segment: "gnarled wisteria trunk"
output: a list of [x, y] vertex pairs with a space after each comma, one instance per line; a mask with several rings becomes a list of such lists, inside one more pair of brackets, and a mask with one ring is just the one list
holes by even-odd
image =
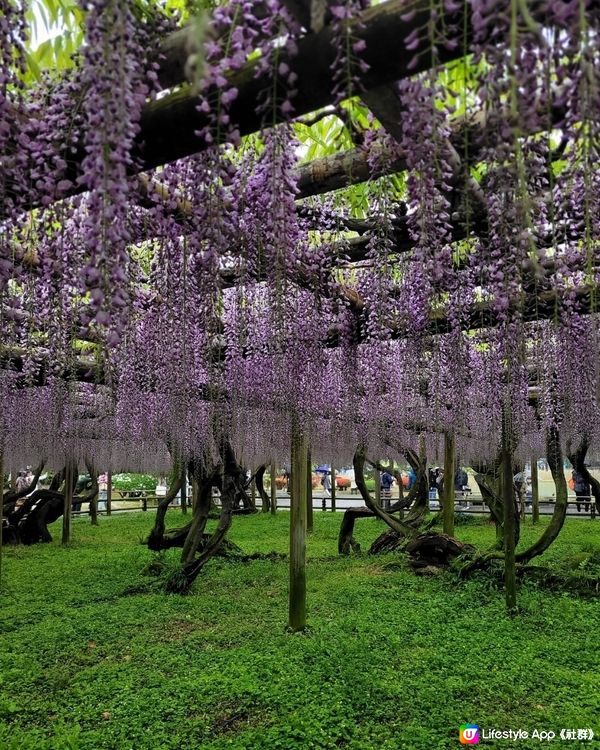
[[[77, 466], [73, 464], [70, 473], [64, 468], [55, 474], [48, 489], [37, 489], [27, 496], [17, 508], [15, 496], [11, 496], [11, 503], [6, 510], [7, 525], [3, 530], [3, 538], [7, 543], [29, 545], [41, 542], [47, 543], [53, 540], [47, 527], [64, 515], [67, 494], [66, 479], [70, 476], [71, 488], [68, 494], [72, 503], [73, 493], [78, 481]], [[76, 497], [77, 505], [90, 504], [90, 515], [94, 518], [93, 504], [98, 500], [98, 473], [90, 460], [86, 460], [85, 465], [91, 480], [90, 485], [86, 492]], [[36, 478], [41, 474], [43, 463], [36, 468]], [[37, 478], [28, 485], [29, 490], [34, 488]], [[23, 498], [25, 494], [22, 490], [19, 494]]]
[[596, 504], [596, 512], [600, 514], [600, 482], [591, 474], [585, 461], [590, 445], [590, 440], [588, 435], [583, 435], [578, 445], [573, 449], [572, 441], [568, 440], [566, 444], [566, 454], [575, 471], [579, 473], [590, 487], [593, 500], [589, 499]]
[[[180, 491], [183, 475], [176, 464], [173, 471], [174, 480], [158, 505], [154, 526], [147, 539], [148, 549], [159, 551], [175, 547], [181, 548], [180, 566], [165, 583], [168, 591], [183, 592], [188, 590], [206, 563], [217, 554], [238, 553], [237, 547], [226, 542], [226, 536], [236, 509], [240, 514], [257, 511], [248, 498], [246, 473], [236, 460], [232, 446], [227, 439], [220, 439], [220, 458], [215, 464], [196, 457], [189, 460], [187, 470], [197, 485], [196, 495], [192, 510], [192, 520], [185, 526], [167, 530], [165, 523], [167, 510]], [[221, 505], [217, 516], [213, 504], [213, 487], [220, 490]], [[206, 533], [207, 522], [213, 518], [218, 520], [216, 528], [212, 533]]]
[[[422, 532], [422, 526], [427, 507], [428, 489], [426, 459], [410, 449], [403, 452], [417, 474], [417, 479], [407, 499], [396, 503], [387, 511], [379, 507], [370, 496], [364, 478], [364, 465], [366, 458], [363, 450], [359, 448], [356, 452], [354, 458], [355, 481], [366, 506], [360, 509], [351, 509], [345, 512], [338, 540], [338, 553], [347, 554], [351, 551], [360, 551], [360, 547], [352, 535], [355, 519], [366, 517], [377, 517], [389, 526], [389, 530], [383, 533], [372, 543], [369, 553], [374, 554], [401, 549], [409, 554], [411, 564], [415, 570], [447, 566], [454, 558], [469, 552], [469, 548], [459, 541], [446, 534], [433, 532]], [[414, 504], [406, 518], [397, 520], [391, 513], [409, 505], [414, 499]], [[379, 462], [370, 462], [376, 467]]]

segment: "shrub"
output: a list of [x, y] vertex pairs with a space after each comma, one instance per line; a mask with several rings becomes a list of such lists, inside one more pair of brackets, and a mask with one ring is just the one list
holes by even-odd
[[153, 475], [143, 474], [125, 473], [114, 475], [112, 479], [112, 485], [114, 489], [121, 491], [128, 491], [141, 490], [154, 492], [158, 482], [157, 478]]

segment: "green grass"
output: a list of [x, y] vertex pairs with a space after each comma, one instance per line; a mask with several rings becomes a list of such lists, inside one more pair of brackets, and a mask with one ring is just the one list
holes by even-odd
[[[600, 733], [597, 635], [600, 628], [599, 603], [523, 585], [518, 596], [523, 613], [513, 621], [504, 616], [502, 592], [484, 575], [459, 584], [450, 574], [426, 580], [391, 562], [395, 557], [339, 559], [334, 552], [341, 515], [315, 513], [315, 530], [309, 539], [308, 605], [310, 630], [303, 634], [287, 634], [287, 567], [285, 562], [210, 562], [189, 596], [181, 597], [138, 588], [153, 581], [139, 574], [152, 555], [138, 543], [152, 524], [152, 513], [102, 518], [99, 529], [80, 519], [73, 523], [74, 544], [64, 549], [59, 544], [7, 550], [4, 566], [5, 584], [0, 615], [0, 749], [5, 750], [180, 750], [306, 750], [310, 748], [360, 750], [422, 750], [458, 748], [458, 726], [468, 721], [487, 728], [552, 729], [590, 727]], [[236, 519], [230, 538], [247, 551], [287, 551], [287, 513], [273, 517], [261, 515]], [[542, 561], [554, 567], [581, 564], [600, 549], [600, 524], [573, 519]], [[482, 547], [493, 542], [493, 529], [483, 523], [456, 527], [459, 538]], [[365, 547], [384, 527], [373, 519], [357, 522], [358, 538]], [[527, 524], [522, 535], [528, 541], [541, 532]], [[518, 748], [540, 748], [538, 741], [523, 741]], [[181, 513], [172, 510], [171, 524], [180, 523]], [[512, 747], [509, 741], [483, 746]], [[591, 747], [574, 740], [568, 747]], [[59, 540], [59, 525], [53, 526], [52, 533]]]

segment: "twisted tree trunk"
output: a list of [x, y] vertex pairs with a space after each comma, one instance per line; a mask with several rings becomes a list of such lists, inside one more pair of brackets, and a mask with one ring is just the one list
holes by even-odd
[[354, 456], [353, 462], [355, 474], [355, 482], [367, 508], [377, 517], [384, 521], [390, 528], [402, 536], [408, 537], [412, 537], [416, 535], [415, 529], [405, 521], [396, 518], [389, 513], [378, 506], [371, 497], [366, 485], [364, 474], [364, 465], [366, 458], [363, 450], [359, 447]]
[[95, 468], [94, 464], [90, 461], [86, 459], [85, 465], [92, 482], [92, 484], [88, 491], [80, 498], [82, 504], [88, 502], [89, 504], [89, 512], [92, 525], [98, 525], [97, 505], [99, 489], [98, 480], [98, 472]]
[[175, 477], [164, 498], [158, 504], [154, 525], [148, 537], [147, 542], [149, 549], [156, 551], [163, 549], [165, 532], [165, 517], [170, 503], [174, 501], [181, 488], [182, 478], [181, 472], [175, 470]]
[[[373, 505], [395, 521], [391, 514], [410, 507], [410, 511], [405, 519], [398, 521], [404, 525], [400, 528], [411, 528], [413, 533], [421, 523], [427, 511], [428, 492], [426, 470], [426, 460], [410, 449], [399, 451], [404, 454], [411, 466], [416, 472], [417, 478], [407, 497], [402, 497], [385, 511], [372, 501]], [[383, 517], [368, 505], [369, 494], [364, 481], [364, 461], [366, 460], [381, 471], [385, 468], [378, 462], [369, 460], [362, 456], [362, 461], [358, 452], [355, 456], [355, 481], [367, 507], [361, 508], [350, 508], [345, 511], [340, 528], [338, 539], [338, 554], [345, 554], [360, 551], [360, 544], [353, 538], [354, 524], [357, 519], [369, 517]], [[369, 550], [369, 554], [392, 551], [401, 545], [408, 534], [392, 526], [373, 542]], [[401, 472], [397, 471], [394, 475], [398, 482], [402, 482]], [[360, 465], [360, 469], [357, 475], [357, 455]]]
[[183, 566], [192, 563], [201, 544], [205, 528], [210, 514], [212, 498], [212, 489], [220, 471], [220, 467], [216, 466], [211, 473], [202, 478], [196, 477], [199, 484], [199, 493], [191, 524], [187, 526], [188, 532], [183, 547], [181, 557], [181, 562]]
[[25, 487], [18, 491], [12, 488], [7, 492], [3, 494], [3, 498], [4, 512], [6, 516], [10, 515], [13, 511], [18, 500], [28, 495], [33, 492], [44, 468], [45, 462], [41, 461], [34, 471], [32, 481]]
[[[232, 446], [227, 440], [223, 440], [222, 445], [223, 468], [220, 517], [217, 527], [206, 543], [200, 548], [201, 537], [197, 530], [204, 530], [210, 509], [210, 500], [217, 467], [213, 471], [210, 477], [201, 490], [196, 515], [197, 524], [194, 529], [194, 521], [182, 552], [182, 562], [181, 575], [177, 581], [178, 590], [185, 591], [190, 587], [204, 566], [219, 550], [231, 525], [234, 509], [246, 493], [245, 486], [245, 476], [236, 460]], [[199, 556], [195, 556], [199, 550]]]
[[[409, 508], [409, 512], [403, 522], [417, 531], [421, 526], [428, 509], [428, 489], [426, 459], [424, 455], [419, 456], [415, 451], [409, 448], [400, 451], [405, 457], [415, 472], [416, 480], [407, 497], [403, 496], [388, 509], [389, 514]], [[393, 529], [388, 529], [375, 539], [369, 549], [369, 554], [377, 554], [394, 551], [405, 543], [406, 536]], [[347, 540], [342, 540], [342, 528], [340, 528], [339, 551], [341, 541], [344, 548], [350, 551], [353, 547], [357, 551], [361, 550], [359, 544], [351, 537]], [[350, 517], [347, 523], [347, 527], [351, 535], [355, 518], [367, 516], [359, 516], [355, 514], [350, 528]], [[402, 482], [401, 471], [394, 474], [400, 486]]]
[[406, 523], [415, 527], [420, 526], [426, 516], [428, 509], [428, 491], [427, 462], [423, 451], [422, 455], [417, 454], [413, 449], [407, 449], [402, 452], [416, 474], [416, 480], [408, 495], [408, 506], [410, 509], [405, 519]]
[[560, 437], [557, 427], [551, 427], [547, 433], [547, 458], [556, 488], [556, 500], [552, 517], [549, 524], [537, 542], [516, 556], [516, 561], [520, 563], [528, 563], [535, 557], [544, 553], [557, 538], [564, 524], [568, 505], [568, 491], [564, 473], [562, 452], [560, 442]]
[[[176, 546], [182, 546], [181, 567], [166, 580], [166, 590], [179, 593], [186, 593], [206, 563], [225, 548], [225, 537], [231, 525], [233, 512], [257, 512], [255, 507], [248, 508], [247, 482], [245, 472], [237, 462], [233, 449], [228, 440], [221, 438], [221, 461], [208, 469], [203, 462], [195, 458], [189, 461], [188, 470], [198, 485], [198, 492], [191, 523], [182, 528], [165, 532], [165, 516], [169, 504], [176, 495], [182, 480], [182, 472], [176, 472], [176, 481], [159, 505], [154, 526], [147, 540], [149, 548], [156, 551]], [[206, 524], [211, 515], [213, 486], [221, 489], [221, 507], [217, 527], [211, 535], [205, 533]]]
[[268, 513], [271, 509], [271, 501], [269, 496], [264, 487], [264, 475], [266, 471], [267, 465], [263, 463], [257, 470], [254, 478], [257, 491], [261, 499], [262, 505], [262, 513]]
[[567, 440], [566, 447], [567, 457], [571, 463], [575, 471], [584, 477], [584, 479], [590, 486], [597, 512], [600, 513], [600, 483], [596, 478], [591, 475], [585, 462], [586, 455], [589, 448], [589, 435], [584, 435], [576, 449], [573, 451], [571, 440]]
[[[515, 559], [516, 563], [527, 563], [532, 559], [544, 553], [557, 538], [563, 526], [566, 516], [568, 501], [568, 494], [567, 485], [564, 475], [562, 453], [560, 443], [559, 431], [555, 427], [547, 430], [547, 457], [556, 488], [556, 500], [553, 514], [549, 524], [541, 536], [535, 543], [525, 550], [516, 554]], [[504, 560], [504, 552], [495, 550], [487, 554], [477, 557], [463, 567], [462, 574], [467, 575], [475, 570], [487, 568], [494, 560], [499, 561]]]
[[496, 531], [496, 547], [501, 550], [503, 546], [503, 510], [501, 497], [499, 468], [502, 460], [499, 458], [491, 464], [481, 464], [474, 466], [475, 472], [474, 477], [482, 496], [483, 502], [489, 507], [492, 519], [494, 523]]
[[78, 469], [76, 464], [70, 459], [65, 468], [64, 504], [63, 511], [63, 518], [62, 541], [63, 546], [71, 541], [71, 530], [72, 504], [74, 491], [78, 478]]
[[375, 514], [367, 508], [350, 508], [346, 510], [343, 516], [338, 538], [338, 554], [342, 555], [346, 555], [352, 552], [361, 552], [360, 544], [354, 539], [353, 534], [355, 522], [357, 518], [375, 517]]
[[[502, 492], [503, 457], [501, 453], [494, 461], [488, 464], [479, 464], [474, 466], [475, 472], [475, 480], [480, 490], [484, 503], [489, 507], [496, 529], [496, 549], [502, 550], [504, 546], [504, 503]], [[515, 493], [513, 491], [513, 501], [515, 518], [514, 533], [514, 545], [518, 545], [520, 537], [519, 509]], [[510, 443], [514, 451], [514, 443]], [[510, 472], [514, 472], [513, 466]], [[511, 484], [513, 474], [511, 473]]]

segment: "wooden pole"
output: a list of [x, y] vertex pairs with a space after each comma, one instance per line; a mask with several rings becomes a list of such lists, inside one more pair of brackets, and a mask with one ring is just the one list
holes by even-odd
[[[4, 506], [4, 478], [3, 453], [0, 449], [0, 593], [2, 589], [2, 568], [3, 546], [3, 526], [2, 526]], [[12, 479], [12, 474], [15, 472], [11, 472], [11, 481]]]
[[68, 458], [65, 470], [64, 499], [63, 517], [62, 540], [63, 545], [68, 544], [71, 540], [71, 523], [72, 511], [73, 489], [73, 481], [74, 465], [72, 460]]
[[511, 432], [512, 428], [510, 408], [505, 407], [503, 411], [502, 428], [502, 469], [501, 482], [504, 511], [503, 523], [504, 531], [504, 562], [505, 596], [507, 612], [511, 615], [516, 612], [516, 581], [515, 558], [515, 521], [513, 471], [513, 458], [511, 444]]
[[98, 510], [99, 490], [97, 490], [95, 495], [90, 499], [89, 504], [89, 513], [91, 521], [91, 525], [98, 526]]
[[306, 492], [307, 514], [307, 531], [312, 532], [314, 527], [313, 510], [312, 479], [312, 466], [310, 449], [308, 449], [307, 456], [306, 479]]
[[[256, 509], [256, 495], [257, 491], [256, 488], [256, 483], [254, 475], [251, 480], [250, 487], [250, 497], [252, 506]], [[269, 510], [265, 506], [263, 501], [262, 512], [266, 512]]]
[[199, 495], [199, 485], [192, 473], [191, 481], [192, 491], [192, 514], [195, 513]]
[[454, 485], [455, 463], [455, 442], [453, 433], [447, 431], [444, 435], [444, 471], [443, 494], [443, 532], [450, 536], [454, 536]]
[[183, 514], [187, 514], [187, 468], [185, 462], [183, 462], [182, 475], [181, 500], [181, 508]]
[[536, 525], [539, 521], [539, 487], [538, 464], [536, 458], [532, 457], [531, 460], [531, 470], [532, 492], [532, 523]]
[[[404, 490], [402, 480], [402, 472], [399, 466], [398, 475], [398, 500], [403, 502], [404, 498]], [[404, 509], [400, 508], [399, 512], [399, 516], [401, 519], [404, 518]], [[427, 509], [429, 512], [429, 501], [428, 499]]]
[[112, 472], [108, 470], [107, 474], [106, 505], [106, 512], [109, 517], [112, 512]]
[[306, 489], [307, 485], [306, 472], [308, 461], [308, 446], [305, 434], [301, 432], [295, 418], [292, 423], [291, 462], [290, 525], [290, 568], [289, 591], [289, 616], [288, 625], [293, 632], [305, 629], [306, 623], [306, 573], [305, 569], [306, 553], [306, 540], [307, 508]]
[[334, 465], [332, 462], [331, 467], [331, 508], [332, 512], [336, 512], [336, 470]]
[[270, 467], [271, 485], [270, 489], [271, 509], [271, 514], [276, 514], [277, 508], [277, 497], [276, 474], [276, 467], [273, 461]]
[[381, 508], [381, 482], [380, 473], [378, 469], [374, 469], [373, 474], [375, 485], [375, 501], [377, 506]]

